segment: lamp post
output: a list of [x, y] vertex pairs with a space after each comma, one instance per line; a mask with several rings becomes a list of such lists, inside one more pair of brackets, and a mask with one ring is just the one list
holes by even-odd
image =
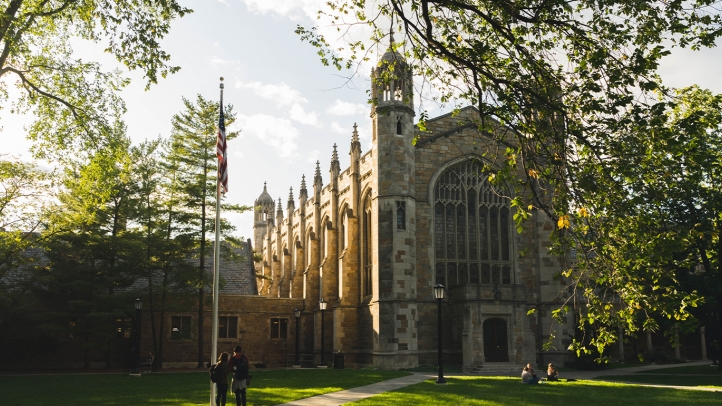
[[296, 335], [295, 340], [296, 338], [295, 347], [295, 364], [293, 365], [299, 365], [299, 342], [300, 336], [299, 331], [299, 326], [301, 310], [297, 309], [294, 310], [294, 314], [296, 321]]
[[444, 297], [444, 285], [438, 284], [433, 288], [434, 292], [434, 296], [438, 303], [438, 311], [437, 309], [438, 317], [438, 376], [436, 380], [436, 384], [446, 384], [446, 381], [443, 375], [442, 347], [442, 321], [441, 302]]
[[327, 302], [322, 298], [319, 303], [319, 307], [321, 311], [321, 365], [323, 366], [325, 365], [324, 356], [324, 349], [325, 351], [324, 344], [324, 312], [326, 308], [327, 304]]
[[138, 368], [138, 364], [140, 356], [141, 329], [142, 300], [141, 296], [135, 299], [134, 305], [136, 312], [136, 347], [135, 345], [136, 351], [135, 356], [133, 362], [133, 366], [134, 364], [136, 371]]

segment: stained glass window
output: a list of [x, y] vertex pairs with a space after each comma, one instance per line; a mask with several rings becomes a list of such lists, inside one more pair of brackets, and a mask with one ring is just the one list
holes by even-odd
[[508, 195], [490, 184], [487, 180], [487, 175], [481, 171], [481, 165], [474, 161], [466, 161], [453, 166], [443, 173], [434, 186], [433, 216], [434, 250], [436, 261], [436, 284], [447, 282], [449, 286], [467, 283], [496, 284], [513, 284], [511, 256], [511, 230], [510, 201]]

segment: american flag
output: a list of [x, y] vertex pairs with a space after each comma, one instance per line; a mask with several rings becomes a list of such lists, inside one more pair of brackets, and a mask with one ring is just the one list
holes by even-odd
[[222, 188], [221, 192], [225, 194], [228, 190], [227, 156], [227, 147], [225, 126], [223, 108], [221, 97], [219, 122], [218, 127], [217, 146], [218, 168], [218, 178]]

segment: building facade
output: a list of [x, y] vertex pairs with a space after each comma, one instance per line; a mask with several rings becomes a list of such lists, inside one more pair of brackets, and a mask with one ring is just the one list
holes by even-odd
[[[444, 357], [468, 371], [490, 362], [527, 363], [561, 360], [573, 333], [572, 320], [554, 326], [549, 313], [565, 299], [562, 282], [555, 276], [562, 270], [560, 259], [548, 253], [554, 223], [536, 211], [523, 233], [517, 233], [513, 224], [510, 192], [490, 185], [486, 168], [498, 167], [507, 156], [490, 157], [473, 154], [498, 141], [478, 131], [478, 112], [470, 107], [453, 116], [449, 114], [428, 120], [423, 134], [414, 126], [413, 75], [400, 54], [389, 49], [373, 72], [372, 140], [364, 153], [355, 126], [350, 135], [350, 167], [340, 170], [337, 145], [333, 146], [327, 184], [318, 162], [312, 179], [301, 178], [297, 201], [292, 188], [285, 204], [270, 197], [265, 186], [255, 203], [254, 246], [262, 258], [255, 270], [264, 277], [259, 280], [258, 293], [269, 298], [303, 301], [300, 332], [305, 352], [319, 353], [322, 340], [326, 351], [343, 352], [347, 363], [385, 368], [407, 368], [437, 363], [437, 305], [432, 288], [439, 283], [447, 288], [443, 303]], [[319, 301], [327, 302], [323, 340]], [[541, 346], [552, 334], [554, 350], [541, 354]], [[504, 137], [505, 128], [497, 125], [495, 136]]]

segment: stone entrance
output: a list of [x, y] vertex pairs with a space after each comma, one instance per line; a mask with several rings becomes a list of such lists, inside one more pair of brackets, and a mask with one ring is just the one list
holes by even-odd
[[484, 353], [486, 362], [509, 362], [508, 353], [507, 324], [505, 320], [498, 318], [491, 318], [483, 322]]

